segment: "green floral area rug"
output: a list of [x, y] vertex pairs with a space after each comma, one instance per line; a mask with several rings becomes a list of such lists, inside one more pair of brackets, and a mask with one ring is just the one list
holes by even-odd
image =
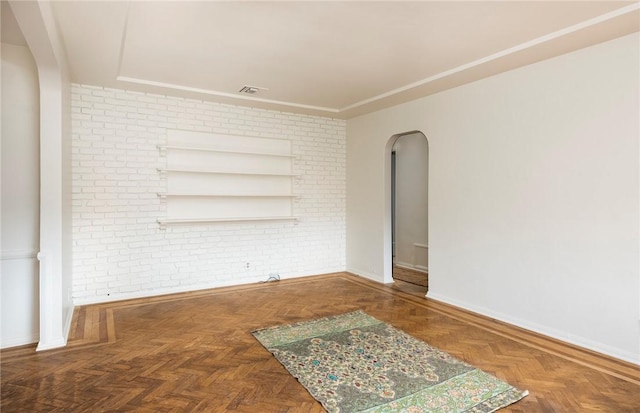
[[515, 402], [527, 395], [527, 391], [519, 390], [500, 380], [360, 311], [288, 325], [260, 329], [252, 332], [255, 338], [279, 360], [284, 366], [323, 406], [329, 412], [492, 412]]

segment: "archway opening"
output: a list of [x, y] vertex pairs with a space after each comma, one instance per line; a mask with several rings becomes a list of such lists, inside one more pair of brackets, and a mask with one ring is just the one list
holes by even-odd
[[427, 138], [422, 132], [414, 131], [393, 136], [390, 141], [389, 163], [390, 167], [390, 183], [389, 194], [391, 231], [390, 229], [391, 277], [394, 283], [407, 284], [423, 288], [425, 295], [428, 290], [428, 258], [429, 254], [428, 243], [428, 189], [429, 151]]

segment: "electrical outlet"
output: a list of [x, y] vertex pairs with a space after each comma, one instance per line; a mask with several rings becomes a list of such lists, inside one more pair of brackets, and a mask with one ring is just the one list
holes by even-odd
[[246, 262], [245, 264], [245, 268], [248, 269], [250, 268], [250, 262]]

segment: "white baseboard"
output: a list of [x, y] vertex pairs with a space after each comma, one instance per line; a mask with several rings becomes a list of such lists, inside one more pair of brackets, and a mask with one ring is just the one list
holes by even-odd
[[0, 345], [0, 348], [3, 349], [31, 344], [37, 343], [39, 339], [38, 334], [33, 335], [18, 337], [13, 337], [7, 341], [3, 340]]
[[640, 354], [636, 354], [613, 347], [579, 336], [567, 334], [564, 332], [550, 328], [546, 326], [515, 317], [461, 301], [430, 291], [427, 296], [431, 299], [455, 306], [473, 312], [522, 328], [593, 351], [628, 362], [640, 365]]
[[188, 292], [197, 291], [221, 287], [225, 287], [255, 283], [266, 280], [266, 276], [262, 275], [258, 277], [245, 278], [240, 280], [233, 279], [213, 282], [204, 284], [192, 285], [184, 285], [167, 288], [155, 289], [125, 293], [115, 293], [105, 297], [75, 298], [73, 302], [75, 306], [97, 304], [133, 299]]
[[39, 341], [37, 346], [36, 351], [41, 351], [59, 348], [67, 346], [66, 345], [66, 339], [62, 336], [48, 342]]
[[65, 319], [65, 323], [63, 327], [63, 335], [65, 342], [65, 346], [66, 346], [68, 339], [69, 335], [75, 307], [74, 305], [71, 305], [68, 310]]
[[[205, 290], [209, 289], [250, 284], [266, 281], [269, 275], [261, 275], [259, 276], [239, 279], [230, 279], [203, 284], [178, 286], [167, 288], [138, 291], [127, 293], [117, 293], [104, 297], [76, 298], [73, 301], [74, 306], [98, 304], [132, 299], [143, 298], [172, 294]], [[290, 278], [298, 278], [312, 276], [324, 273], [329, 273], [345, 271], [343, 267], [339, 269], [328, 269], [323, 272], [316, 272], [305, 274], [299, 274], [283, 277], [281, 274], [281, 279]]]
[[377, 274], [372, 273], [367, 271], [351, 267], [347, 267], [346, 271], [356, 275], [370, 280], [379, 283], [384, 283], [383, 279], [384, 279], [383, 275]]

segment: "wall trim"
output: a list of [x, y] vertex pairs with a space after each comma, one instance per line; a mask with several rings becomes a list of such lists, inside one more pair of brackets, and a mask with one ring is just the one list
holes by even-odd
[[118, 301], [135, 299], [159, 296], [171, 294], [190, 292], [214, 288], [255, 283], [266, 280], [264, 276], [247, 279], [233, 280], [226, 280], [223, 282], [214, 282], [205, 284], [193, 285], [185, 285], [168, 288], [154, 289], [143, 291], [138, 291], [127, 293], [116, 293], [106, 296], [86, 298], [74, 298], [73, 301], [74, 306], [78, 306], [107, 303]]
[[[268, 277], [267, 274], [247, 279], [235, 280], [225, 280], [222, 282], [194, 285], [188, 285], [169, 288], [157, 289], [127, 293], [113, 294], [107, 297], [100, 297], [97, 299], [85, 299], [73, 298], [74, 309], [79, 306], [108, 303], [126, 300], [138, 299], [184, 293], [195, 292], [219, 288], [264, 283]], [[281, 276], [281, 280], [302, 278], [318, 276], [318, 273], [306, 273], [302, 274], [297, 274], [293, 276]], [[333, 269], [320, 274], [333, 274], [347, 271], [342, 269]], [[71, 317], [68, 321], [71, 322]]]
[[75, 306], [71, 304], [68, 308], [63, 327], [63, 331], [64, 345], [65, 347], [67, 345], [71, 328], [73, 317], [75, 310]]
[[4, 350], [8, 348], [26, 345], [38, 343], [39, 338], [36, 332], [35, 334], [27, 335], [20, 337], [14, 337], [6, 341], [4, 341], [0, 344], [0, 348]]
[[38, 342], [36, 349], [37, 352], [60, 348], [61, 347], [65, 347], [66, 345], [66, 339], [63, 337], [59, 337], [44, 343], [42, 341]]
[[0, 260], [6, 260], [27, 259], [36, 259], [38, 251], [34, 250], [26, 249], [15, 249], [11, 250], [5, 250], [0, 252]]
[[506, 323], [565, 342], [612, 357], [628, 362], [640, 365], [640, 357], [633, 353], [599, 343], [579, 336], [567, 334], [561, 331], [522, 319], [499, 312], [492, 311], [484, 307], [475, 305], [459, 300], [453, 299], [444, 295], [429, 291], [427, 298], [457, 307]]
[[[347, 267], [344, 271], [361, 277], [362, 277], [375, 282], [385, 284], [382, 280], [383, 276], [367, 271], [351, 267]], [[391, 283], [393, 282], [392, 280]]]

